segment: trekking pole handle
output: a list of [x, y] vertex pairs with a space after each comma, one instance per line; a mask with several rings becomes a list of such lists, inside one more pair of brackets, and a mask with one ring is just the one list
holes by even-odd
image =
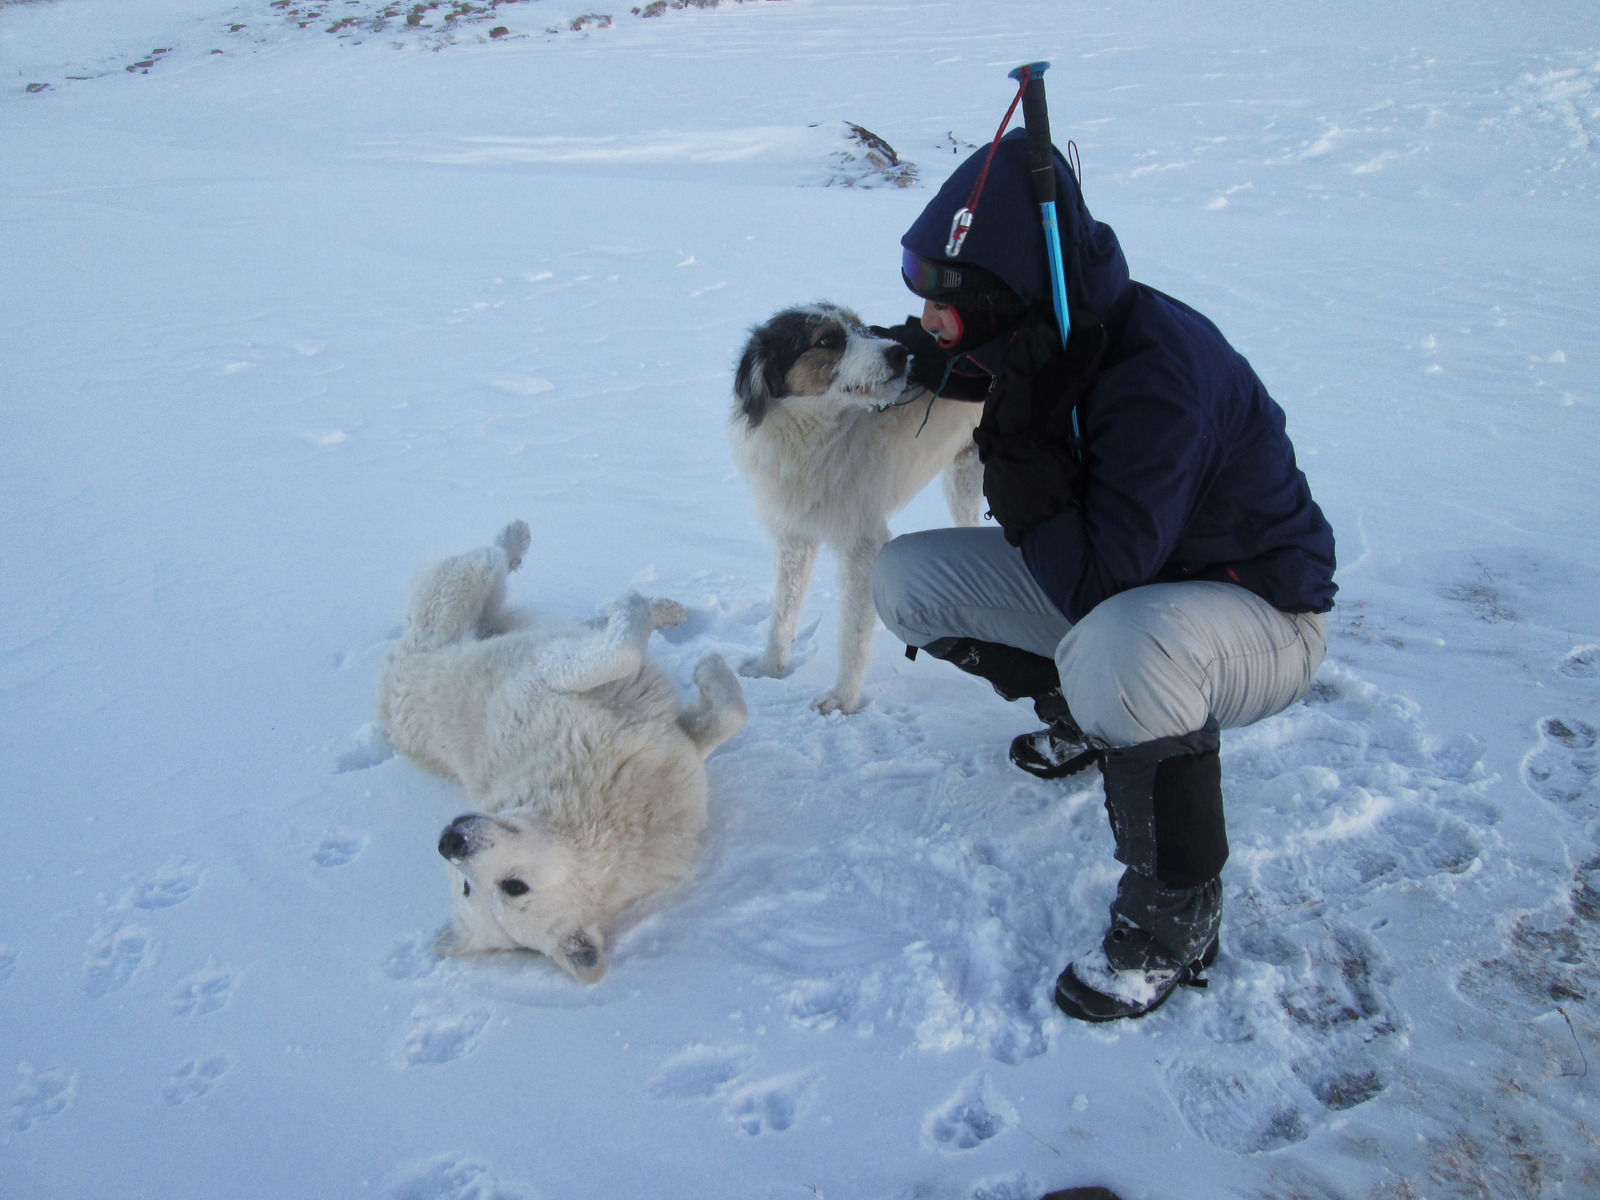
[[1022, 99], [1031, 178], [1035, 200], [1039, 203], [1052, 287], [1052, 298], [1061, 339], [1064, 345], [1070, 335], [1071, 322], [1057, 214], [1054, 151], [1051, 138], [1043, 76], [1050, 62], [1036, 62], [1014, 69], [1008, 76], [1025, 84]]
[[1031, 175], [1035, 200], [1041, 204], [1052, 203], [1056, 197], [1053, 151], [1043, 75], [1050, 66], [1049, 62], [1036, 62], [1014, 69], [1008, 76], [1021, 81], [1025, 71], [1028, 77], [1022, 100]]

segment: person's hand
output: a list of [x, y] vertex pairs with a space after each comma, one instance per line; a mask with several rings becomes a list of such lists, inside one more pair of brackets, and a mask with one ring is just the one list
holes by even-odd
[[937, 337], [922, 327], [919, 318], [909, 315], [905, 323], [892, 327], [869, 326], [867, 330], [875, 336], [895, 341], [911, 352], [906, 373], [908, 382], [950, 399], [973, 401], [981, 400], [990, 388], [990, 377], [959, 374], [952, 370], [951, 357], [940, 348]]
[[1080, 460], [1072, 410], [1091, 388], [1107, 338], [1099, 321], [1086, 314], [1075, 314], [1070, 345], [1062, 347], [1053, 321], [1037, 315], [1019, 328], [1008, 348], [1004, 366], [974, 437], [984, 466], [984, 491], [993, 518], [1001, 526], [1010, 545], [1020, 546], [1025, 535], [1068, 508], [1081, 505], [1087, 476]]
[[991, 516], [1001, 527], [1010, 545], [1020, 547], [1025, 535], [1060, 513], [1081, 503], [1082, 467], [1068, 452], [1052, 446], [1014, 443], [993, 448], [984, 462], [983, 488]]
[[877, 337], [894, 341], [906, 348], [911, 355], [906, 372], [908, 381], [935, 391], [948, 371], [949, 357], [939, 349], [937, 338], [922, 327], [918, 318], [909, 315], [905, 323], [892, 327], [869, 326], [868, 331]]

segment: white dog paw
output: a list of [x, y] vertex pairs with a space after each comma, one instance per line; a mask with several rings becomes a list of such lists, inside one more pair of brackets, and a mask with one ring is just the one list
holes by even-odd
[[517, 571], [531, 542], [529, 527], [524, 521], [518, 520], [509, 524], [497, 535], [495, 542], [507, 555], [509, 571]]
[[811, 707], [823, 715], [827, 715], [836, 712], [846, 715], [853, 714], [859, 710], [858, 696], [851, 694], [844, 694], [835, 688], [821, 694], [813, 700]]
[[714, 652], [710, 652], [703, 656], [695, 665], [692, 677], [695, 684], [701, 687], [709, 687], [721, 682], [731, 683], [737, 690], [737, 683], [723, 656]]
[[655, 629], [671, 628], [684, 622], [688, 616], [688, 610], [683, 604], [669, 599], [651, 598], [650, 603], [651, 620]]
[[651, 603], [635, 590], [630, 589], [614, 600], [608, 611], [608, 624], [614, 626], [618, 624], [635, 624], [649, 619], [651, 611]]

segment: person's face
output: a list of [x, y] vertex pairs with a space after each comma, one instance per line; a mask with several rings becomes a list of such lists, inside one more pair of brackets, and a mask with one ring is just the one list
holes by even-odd
[[921, 320], [922, 327], [928, 332], [935, 335], [945, 344], [954, 343], [962, 334], [962, 324], [958, 316], [950, 306], [929, 300], [925, 304]]

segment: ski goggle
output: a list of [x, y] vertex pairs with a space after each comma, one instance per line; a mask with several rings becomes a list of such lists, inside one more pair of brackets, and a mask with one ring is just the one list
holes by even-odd
[[938, 262], [924, 258], [909, 249], [903, 249], [902, 268], [904, 280], [912, 292], [926, 299], [935, 299], [962, 290], [968, 273], [954, 264]]

